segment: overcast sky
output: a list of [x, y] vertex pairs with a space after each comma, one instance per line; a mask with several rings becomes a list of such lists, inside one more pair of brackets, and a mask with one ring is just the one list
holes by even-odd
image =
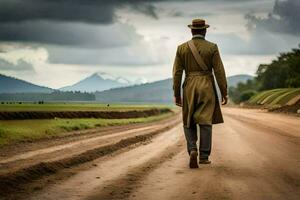
[[259, 63], [268, 63], [280, 53], [298, 47], [300, 35], [300, 0], [198, 0], [193, 1], [175, 0], [57, 0], [0, 0], [0, 73], [20, 78], [38, 84], [56, 88], [72, 84], [96, 72], [105, 72], [117, 76], [121, 76], [133, 81], [138, 79], [152, 81], [171, 77], [173, 60], [177, 46], [191, 38], [190, 30], [186, 26], [195, 18], [204, 18], [210, 25], [206, 39], [218, 44], [225, 67], [227, 75], [244, 74], [254, 74]]

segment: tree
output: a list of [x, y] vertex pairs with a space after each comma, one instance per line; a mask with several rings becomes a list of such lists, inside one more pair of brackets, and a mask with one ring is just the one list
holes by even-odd
[[300, 87], [300, 48], [296, 49], [292, 49], [292, 51], [287, 53], [281, 53], [278, 58], [272, 61], [271, 64], [260, 64], [256, 72], [257, 76], [257, 80], [260, 86], [258, 89], [261, 90], [265, 90], [279, 88]]

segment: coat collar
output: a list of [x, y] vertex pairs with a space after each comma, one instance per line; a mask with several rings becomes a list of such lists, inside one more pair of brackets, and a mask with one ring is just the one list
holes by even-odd
[[193, 35], [192, 39], [198, 38], [201, 39], [205, 39], [205, 37], [204, 36], [200, 34], [195, 34], [197, 35]]

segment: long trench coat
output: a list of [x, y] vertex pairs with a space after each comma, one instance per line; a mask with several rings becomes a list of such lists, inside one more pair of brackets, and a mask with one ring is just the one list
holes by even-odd
[[183, 90], [183, 103], [182, 112], [184, 127], [188, 127], [192, 124], [210, 125], [212, 124], [223, 123], [223, 119], [212, 73], [213, 71], [222, 96], [227, 96], [227, 82], [224, 68], [217, 45], [208, 41], [203, 38], [198, 38], [193, 38], [194, 43], [210, 73], [203, 73], [207, 75], [192, 75], [203, 72], [203, 67], [198, 65], [189, 47], [187, 42], [184, 43], [178, 46], [173, 67], [173, 88], [175, 97], [181, 97], [181, 85], [183, 70], [185, 73], [185, 79], [182, 86]]

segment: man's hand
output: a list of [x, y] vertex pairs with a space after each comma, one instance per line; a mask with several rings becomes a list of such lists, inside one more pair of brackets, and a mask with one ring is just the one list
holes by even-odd
[[177, 106], [182, 107], [182, 98], [180, 97], [174, 97], [174, 102]]
[[222, 105], [226, 105], [228, 102], [228, 95], [224, 96], [222, 96]]

